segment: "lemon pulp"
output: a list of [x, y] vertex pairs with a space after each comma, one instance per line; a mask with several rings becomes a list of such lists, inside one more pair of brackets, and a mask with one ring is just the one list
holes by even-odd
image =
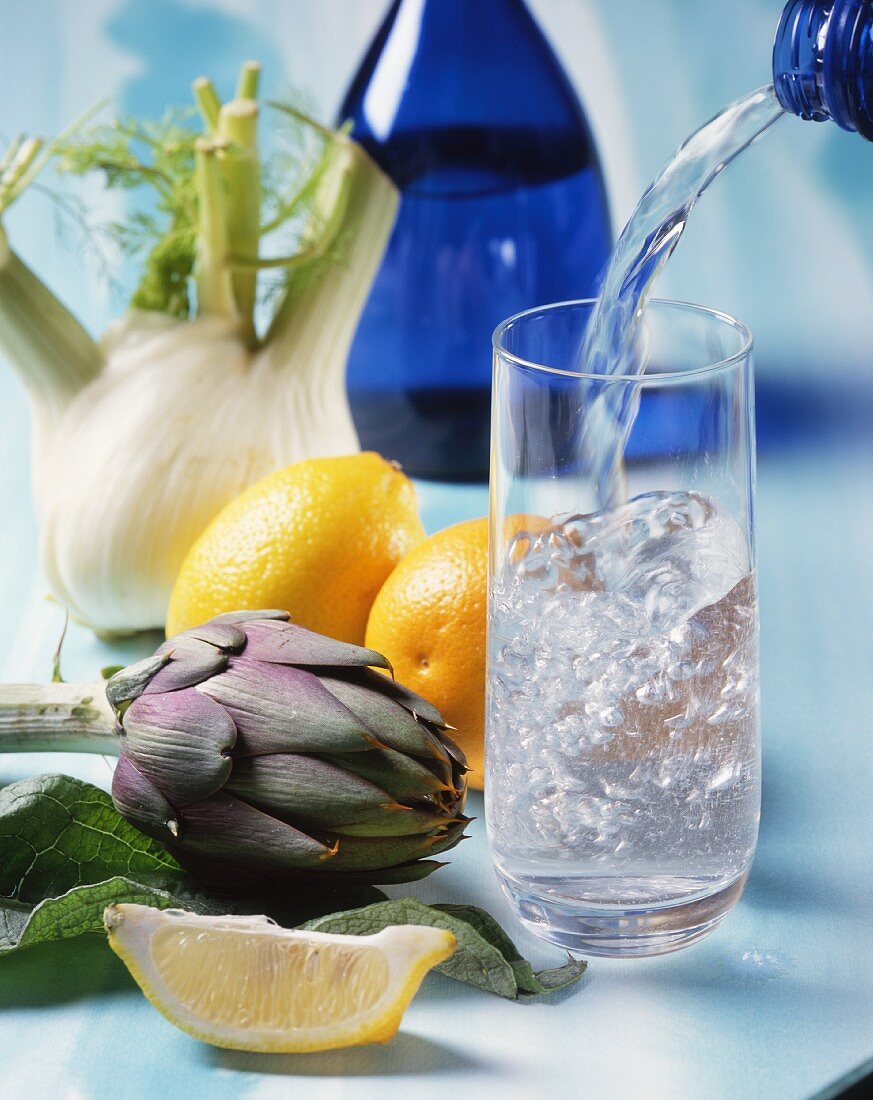
[[[218, 1025], [309, 1028], [326, 1020], [345, 1021], [372, 1007], [385, 992], [389, 977], [387, 963], [380, 952], [371, 948], [284, 940], [258, 934], [234, 936], [170, 927], [159, 929], [152, 939], [151, 958], [170, 995], [196, 1014]], [[257, 975], [257, 988], [253, 986], [252, 975]]]
[[453, 954], [456, 938], [442, 929], [415, 925], [390, 926], [369, 937], [283, 929], [265, 917], [201, 916], [179, 910], [160, 910], [132, 903], [107, 906], [103, 917], [111, 945], [150, 1001], [171, 1023], [196, 1038], [224, 1048], [270, 1052], [305, 1052], [373, 1042], [387, 1042], [396, 1033], [403, 1015], [427, 971]]

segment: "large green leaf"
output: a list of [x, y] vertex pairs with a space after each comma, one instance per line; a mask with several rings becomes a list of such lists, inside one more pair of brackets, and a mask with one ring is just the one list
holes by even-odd
[[178, 864], [159, 843], [141, 834], [117, 812], [108, 794], [90, 784], [62, 775], [44, 775], [14, 783], [0, 791], [0, 896], [32, 905], [50, 897], [55, 897], [80, 886], [100, 882], [118, 875], [132, 878], [181, 873]]

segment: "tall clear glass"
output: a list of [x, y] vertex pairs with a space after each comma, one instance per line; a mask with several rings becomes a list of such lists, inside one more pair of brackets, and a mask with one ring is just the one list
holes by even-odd
[[643, 376], [586, 376], [573, 370], [593, 303], [583, 301], [538, 308], [508, 319], [494, 333], [494, 395], [492, 440], [486, 805], [489, 841], [499, 881], [521, 920], [540, 936], [569, 949], [613, 957], [659, 954], [688, 944], [709, 932], [735, 904], [742, 892], [756, 845], [760, 800], [758, 633], [754, 536], [754, 440], [752, 338], [747, 328], [723, 314], [687, 304], [659, 300], [648, 305], [644, 339], [647, 368]]

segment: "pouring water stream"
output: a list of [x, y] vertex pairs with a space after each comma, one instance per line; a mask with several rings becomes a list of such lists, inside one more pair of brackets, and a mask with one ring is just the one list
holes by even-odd
[[[601, 292], [582, 342], [574, 369], [587, 374], [625, 376], [643, 374], [647, 366], [643, 319], [654, 282], [679, 242], [695, 203], [725, 166], [762, 135], [785, 113], [770, 84], [736, 100], [689, 137], [668, 161], [644, 193], [613, 251], [603, 279]], [[622, 454], [636, 414], [639, 394], [635, 386], [598, 387], [588, 424], [587, 438], [581, 441], [588, 464], [595, 471], [600, 507], [615, 507], [627, 498]]]

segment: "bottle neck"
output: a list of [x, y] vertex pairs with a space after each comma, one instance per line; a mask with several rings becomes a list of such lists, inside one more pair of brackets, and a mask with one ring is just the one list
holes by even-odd
[[[447, 15], [452, 12], [468, 11], [472, 0], [394, 0], [392, 7], [396, 9], [403, 6], [410, 6], [418, 8], [429, 8]], [[473, 0], [476, 6], [477, 11], [487, 15], [492, 12], [499, 14], [511, 8], [526, 7], [525, 0]]]
[[833, 120], [844, 129], [858, 132], [869, 140], [873, 140], [873, 0], [790, 0], [784, 10], [774, 42], [773, 59], [774, 86], [780, 103], [788, 110], [804, 119], [818, 121]]
[[597, 160], [584, 112], [566, 74], [524, 0], [394, 0], [342, 102], [338, 118], [354, 120], [354, 135], [397, 183], [403, 183], [383, 155], [391, 146], [406, 165], [419, 161], [436, 142], [446, 142], [435, 155], [439, 161], [474, 157], [493, 164], [505, 161], [507, 147], [519, 148], [518, 133], [528, 135], [542, 150], [531, 157], [535, 163], [550, 161], [549, 146], [576, 149], [573, 160], [580, 167]]
[[[528, 14], [525, 0], [393, 0], [386, 16], [386, 21], [393, 21], [402, 10], [405, 17], [418, 23], [424, 23], [429, 21], [450, 22], [461, 16], [470, 17], [471, 11], [476, 20], [485, 23], [503, 18], [509, 13], [516, 13], [521, 10]], [[471, 9], [471, 3], [476, 6]]]

